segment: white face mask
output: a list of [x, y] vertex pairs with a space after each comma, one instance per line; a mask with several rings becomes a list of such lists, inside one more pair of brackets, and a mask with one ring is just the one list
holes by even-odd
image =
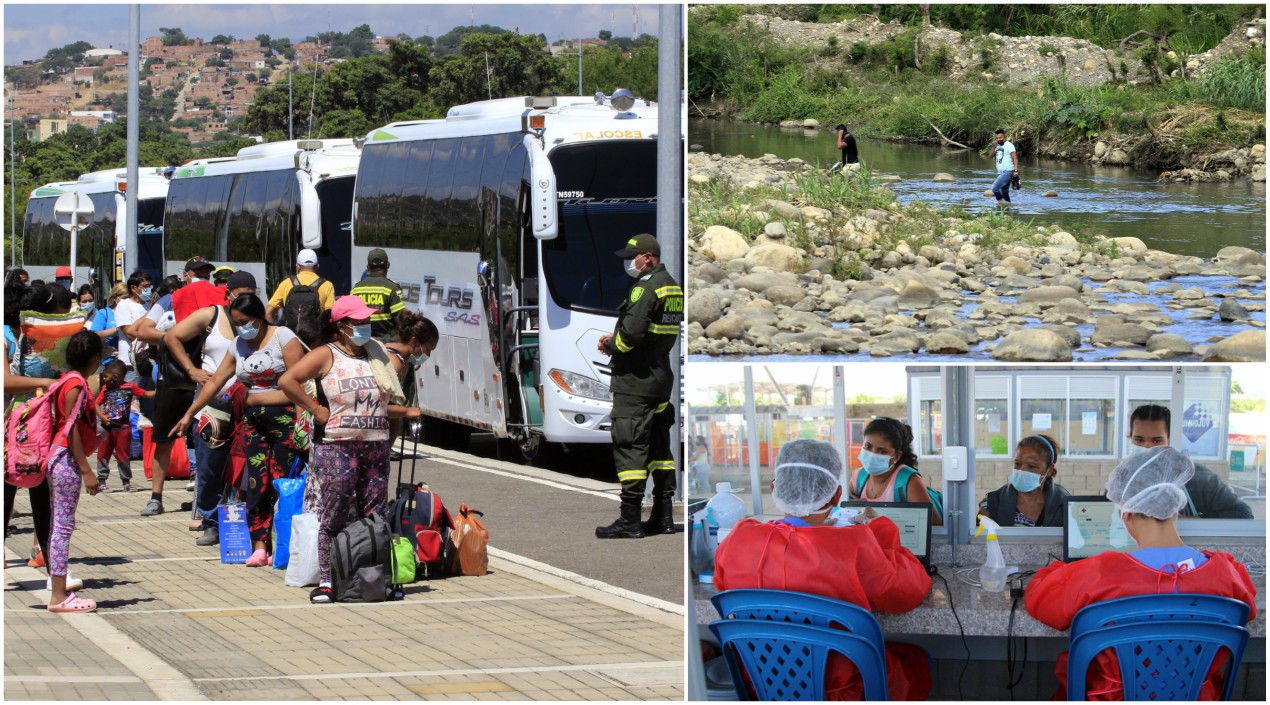
[[630, 258], [632, 259], [627, 259], [623, 262], [626, 273], [633, 278], [639, 278], [642, 274], [641, 269], [635, 266], [635, 260], [638, 258]]

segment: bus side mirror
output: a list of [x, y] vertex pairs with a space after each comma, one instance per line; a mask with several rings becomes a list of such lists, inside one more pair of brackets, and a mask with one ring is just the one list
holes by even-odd
[[552, 240], [558, 235], [556, 182], [553, 169], [540, 142], [532, 136], [526, 136], [526, 144], [530, 162], [529, 188], [530, 194], [531, 225], [534, 237], [539, 240]]

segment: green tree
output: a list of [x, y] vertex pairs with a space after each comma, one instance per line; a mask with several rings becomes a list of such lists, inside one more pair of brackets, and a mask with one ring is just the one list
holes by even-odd
[[510, 33], [510, 31], [500, 27], [485, 24], [478, 26], [463, 26], [457, 27], [435, 39], [435, 42], [430, 42], [437, 54], [445, 56], [459, 53], [464, 37], [470, 34], [503, 34]]
[[234, 76], [229, 76], [226, 80], [226, 84], [232, 87], [239, 83], [239, 79]]
[[190, 45], [194, 42], [186, 36], [180, 28], [159, 28], [162, 35], [162, 41], [164, 46]]
[[428, 47], [432, 47], [435, 41], [433, 37], [429, 35], [422, 35], [415, 38], [414, 41], [415, 44]]
[[584, 51], [583, 64], [584, 91], [589, 94], [599, 90], [609, 95], [618, 87], [631, 89], [637, 96], [655, 100], [657, 96], [658, 78], [657, 72], [658, 48], [655, 43], [635, 49], [628, 55], [615, 45], [603, 47], [589, 47]]
[[365, 135], [383, 123], [369, 120], [360, 110], [337, 110], [326, 111], [321, 117], [315, 137], [326, 138], [343, 138], [361, 136]]
[[[569, 90], [570, 81], [565, 78], [562, 64], [545, 53], [538, 37], [534, 35], [476, 33], [464, 36], [458, 55], [445, 57], [430, 71], [431, 85], [429, 96], [436, 105], [449, 106], [486, 99], [491, 92], [496, 98], [520, 95], [551, 95]], [[487, 74], [486, 63], [487, 56], [489, 69]]]
[[272, 39], [270, 35], [262, 33], [263, 34], [258, 34], [255, 38], [261, 47], [272, 47]]
[[604, 29], [606, 30], [600, 30], [597, 36], [601, 40], [606, 42], [610, 40], [613, 36], [610, 30]]
[[216, 34], [210, 41], [211, 44], [216, 45], [227, 45], [236, 40], [232, 35]]

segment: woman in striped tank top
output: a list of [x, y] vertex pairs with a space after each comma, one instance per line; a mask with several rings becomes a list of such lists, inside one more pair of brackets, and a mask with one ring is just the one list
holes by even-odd
[[[326, 603], [332, 600], [329, 554], [331, 540], [347, 526], [350, 506], [355, 504], [359, 516], [366, 517], [382, 509], [386, 502], [390, 449], [389, 418], [417, 418], [421, 411], [392, 403], [373, 372], [368, 346], [377, 346], [381, 358], [392, 362], [391, 374], [400, 374], [401, 361], [382, 350], [382, 345], [371, 338], [370, 316], [376, 312], [355, 295], [338, 298], [329, 314], [332, 330], [328, 331], [333, 342], [313, 349], [280, 379], [279, 386], [297, 406], [313, 414], [316, 427], [310, 451], [310, 474], [321, 486], [318, 549], [321, 582], [311, 594], [312, 602]], [[318, 380], [318, 400], [302, 392], [305, 380]]]

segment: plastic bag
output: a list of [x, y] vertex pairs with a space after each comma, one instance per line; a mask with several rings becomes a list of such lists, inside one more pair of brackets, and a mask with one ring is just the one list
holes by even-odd
[[302, 512], [302, 502], [307, 474], [307, 472], [295, 477], [282, 478], [274, 481], [274, 486], [278, 496], [274, 514], [274, 545], [273, 568], [281, 570], [288, 566], [292, 519]]
[[319, 528], [318, 515], [310, 513], [305, 513], [294, 516], [291, 523], [290, 557], [284, 581], [286, 586], [299, 587], [315, 585], [319, 582], [319, 568], [317, 547]]

